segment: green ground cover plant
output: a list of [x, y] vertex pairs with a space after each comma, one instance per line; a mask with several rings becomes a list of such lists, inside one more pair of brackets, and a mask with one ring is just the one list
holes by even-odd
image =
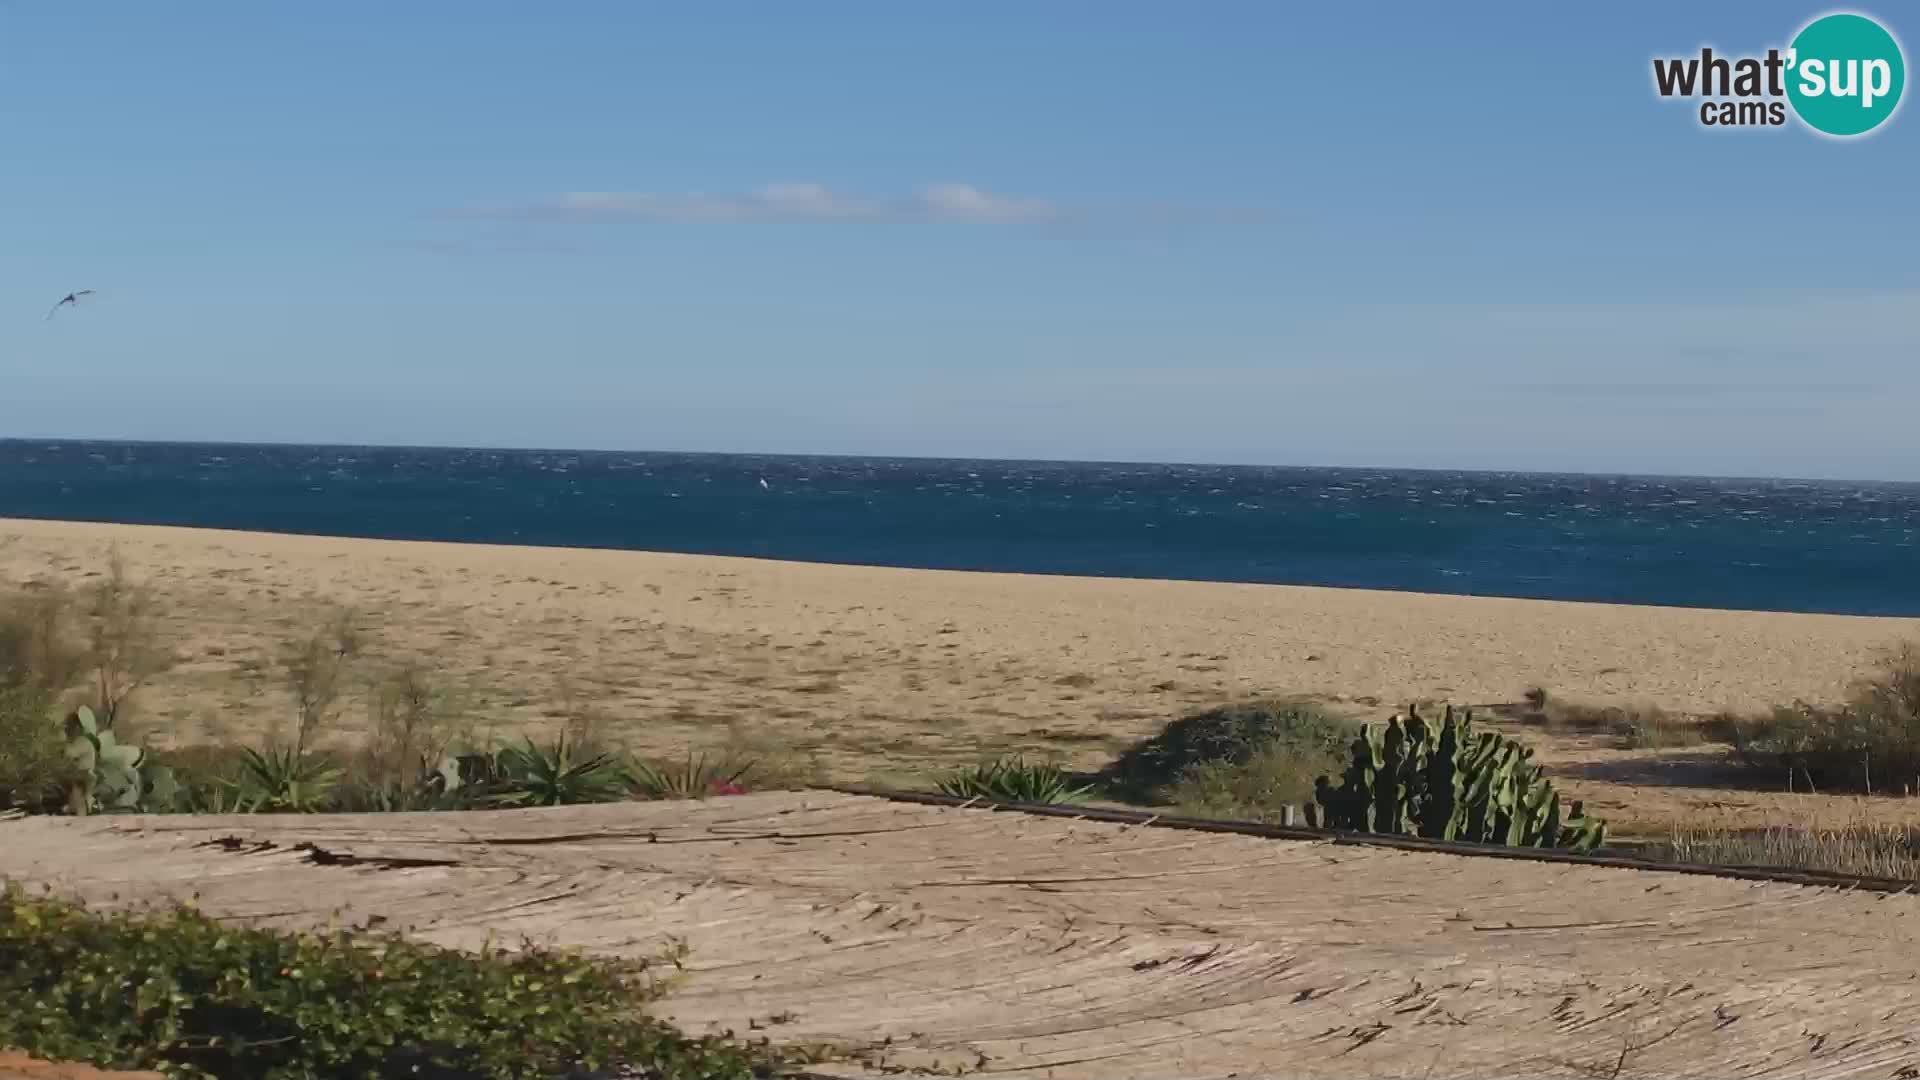
[[0, 890], [0, 1045], [45, 1058], [212, 1080], [425, 1077], [447, 1080], [547, 1078], [619, 1066], [659, 1080], [739, 1080], [774, 1075], [778, 1057], [768, 1046], [686, 1036], [644, 1013], [666, 988], [674, 963], [618, 961], [528, 945], [513, 951], [493, 946], [471, 953], [362, 932], [291, 933], [223, 924], [186, 907], [147, 912], [97, 912], [60, 898], [31, 896], [11, 884]]

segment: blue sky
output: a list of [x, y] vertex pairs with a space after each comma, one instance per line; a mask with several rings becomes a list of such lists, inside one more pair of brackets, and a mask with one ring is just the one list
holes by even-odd
[[[1766, 4], [806, 3], [30, 4], [0, 2], [0, 435], [1174, 460], [1920, 479], [1920, 180], [1920, 119], [1909, 106], [1870, 138], [1832, 142], [1799, 128], [1714, 133], [1651, 89], [1651, 57], [1779, 46], [1823, 6]], [[1875, 13], [1912, 47], [1920, 15], [1884, 4]], [[92, 303], [44, 321], [51, 301], [77, 287], [99, 290]]]

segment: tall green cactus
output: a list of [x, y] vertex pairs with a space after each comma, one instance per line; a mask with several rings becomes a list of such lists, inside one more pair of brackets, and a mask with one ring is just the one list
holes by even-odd
[[1447, 707], [1436, 726], [1411, 709], [1379, 726], [1367, 725], [1354, 741], [1351, 761], [1337, 789], [1323, 776], [1316, 781], [1316, 797], [1329, 827], [1437, 839], [1588, 851], [1604, 842], [1604, 823], [1587, 817], [1579, 801], [1563, 816], [1559, 797], [1532, 758], [1532, 751], [1514, 740], [1472, 729], [1470, 711]]

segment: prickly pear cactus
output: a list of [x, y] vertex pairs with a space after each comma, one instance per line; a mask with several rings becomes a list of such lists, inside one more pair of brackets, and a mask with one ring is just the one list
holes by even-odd
[[[151, 776], [143, 773], [147, 755], [144, 748], [118, 743], [109, 725], [100, 723], [92, 709], [82, 705], [65, 718], [66, 756], [70, 769], [67, 804], [69, 812], [78, 815], [102, 812], [171, 809], [177, 788], [169, 770], [154, 766]], [[164, 784], [156, 783], [164, 775]]]
[[1431, 723], [1413, 708], [1380, 726], [1367, 725], [1354, 741], [1351, 761], [1337, 789], [1323, 776], [1316, 781], [1316, 800], [1329, 827], [1437, 839], [1588, 851], [1605, 842], [1604, 823], [1587, 817], [1577, 801], [1563, 817], [1559, 798], [1529, 749], [1511, 739], [1472, 730], [1470, 711], [1447, 708], [1437, 723]]

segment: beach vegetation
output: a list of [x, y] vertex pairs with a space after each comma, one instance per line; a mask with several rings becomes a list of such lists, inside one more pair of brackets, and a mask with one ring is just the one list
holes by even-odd
[[1322, 822], [1329, 828], [1439, 840], [1590, 851], [1605, 841], [1605, 824], [1587, 816], [1580, 801], [1566, 807], [1525, 744], [1499, 734], [1473, 729], [1471, 710], [1445, 709], [1440, 715], [1423, 717], [1411, 706], [1382, 725], [1367, 724], [1352, 742], [1349, 763], [1337, 788], [1325, 776], [1315, 780], [1315, 796]]
[[541, 744], [528, 737], [521, 744], [504, 746], [493, 755], [492, 776], [477, 797], [501, 806], [554, 806], [616, 801], [628, 797], [634, 785], [631, 775], [615, 754], [582, 746], [563, 733], [549, 743]]
[[53, 707], [46, 693], [38, 688], [0, 685], [0, 810], [49, 810], [58, 806], [61, 780], [66, 771], [63, 738], [53, 721]]
[[121, 811], [165, 812], [174, 809], [178, 789], [170, 767], [151, 761], [144, 746], [119, 742], [108, 719], [97, 716], [89, 706], [81, 705], [67, 715], [62, 726], [65, 738], [59, 779], [66, 794], [65, 809], [75, 815]]
[[1313, 780], [1334, 766], [1334, 755], [1317, 752], [1303, 754], [1297, 747], [1267, 743], [1240, 760], [1219, 759], [1188, 764], [1171, 785], [1163, 787], [1161, 799], [1184, 815], [1219, 820], [1249, 821], [1270, 824], [1299, 824], [1295, 813], [1313, 800]]
[[295, 758], [304, 758], [321, 734], [337, 720], [341, 704], [362, 653], [362, 638], [350, 612], [336, 608], [308, 633], [284, 647], [280, 662], [293, 700], [295, 727], [290, 740], [280, 736], [273, 741], [283, 742]]
[[700, 798], [709, 795], [742, 795], [757, 763], [727, 754], [711, 759], [704, 753], [697, 754], [690, 752], [680, 761], [657, 762], [635, 759], [629, 769], [630, 782], [637, 794], [650, 799], [677, 799]]
[[1732, 744], [1738, 762], [1761, 777], [1794, 791], [1911, 794], [1920, 788], [1920, 645], [1905, 643], [1886, 652], [1874, 673], [1858, 682], [1844, 703], [1824, 707], [1802, 702], [1776, 708], [1761, 716], [1730, 716], [1717, 719], [1712, 725], [1717, 734]]
[[[129, 694], [168, 662], [164, 652], [155, 646], [150, 601], [144, 589], [128, 580], [117, 557], [101, 582], [78, 595], [60, 587], [36, 584], [9, 596], [0, 612], [0, 807], [44, 810], [62, 806], [74, 813], [168, 807], [175, 791], [168, 770], [148, 763], [144, 749], [117, 737], [114, 721], [124, 715]], [[79, 696], [93, 701], [62, 712], [63, 704]]]
[[1756, 829], [1724, 829], [1698, 830], [1676, 827], [1668, 837], [1642, 847], [1639, 854], [1654, 861], [1744, 867], [1821, 871], [1830, 873], [1907, 880], [1920, 884], [1920, 832], [1909, 826], [1861, 821], [1832, 829], [1785, 823]]
[[111, 552], [103, 577], [81, 593], [85, 646], [81, 655], [92, 684], [92, 703], [102, 725], [110, 728], [126, 719], [128, 708], [138, 690], [175, 663], [175, 655], [163, 646], [154, 596], [146, 583], [132, 580], [118, 551]]
[[682, 953], [638, 961], [591, 957], [527, 942], [509, 949], [490, 942], [476, 951], [459, 951], [384, 934], [340, 929], [304, 934], [224, 924], [188, 906], [102, 913], [54, 896], [33, 897], [10, 883], [0, 890], [0, 1001], [0, 1044], [42, 1058], [216, 1080], [277, 1080], [304, 1077], [432, 1076], [447, 1080], [550, 1077], [600, 1071], [673, 1080], [740, 1080], [773, 1075], [780, 1059], [771, 1047], [719, 1037], [688, 1037], [646, 1012], [672, 985]]
[[1075, 778], [1056, 763], [1030, 761], [1019, 755], [1013, 755], [951, 772], [937, 780], [940, 793], [958, 797], [1047, 805], [1082, 801], [1093, 791], [1093, 785], [1077, 782]]
[[237, 807], [241, 812], [313, 813], [330, 808], [344, 771], [324, 755], [304, 752], [293, 747], [266, 748], [240, 747], [241, 776], [229, 782], [238, 798]]
[[1610, 737], [1623, 749], [1666, 749], [1698, 746], [1715, 738], [1717, 728], [1698, 719], [1649, 705], [1594, 704], [1549, 697], [1543, 689], [1535, 688], [1525, 695], [1525, 704], [1516, 717], [1520, 722], [1553, 732]]
[[1173, 805], [1198, 816], [1265, 821], [1285, 812], [1283, 808], [1312, 801], [1315, 777], [1337, 767], [1356, 731], [1355, 725], [1311, 703], [1276, 700], [1257, 700], [1221, 706], [1174, 719], [1156, 734], [1125, 749], [1099, 775], [1100, 784], [1116, 798], [1151, 805]]

